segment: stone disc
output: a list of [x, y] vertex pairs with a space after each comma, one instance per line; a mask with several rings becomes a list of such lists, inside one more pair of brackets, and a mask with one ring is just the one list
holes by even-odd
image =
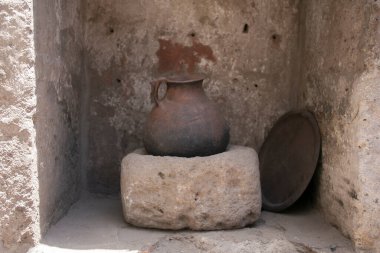
[[300, 197], [307, 187], [314, 173], [318, 160], [320, 149], [320, 134], [318, 124], [312, 113], [305, 111], [299, 112], [291, 112], [286, 114], [279, 119], [269, 133], [259, 153], [261, 185], [262, 187], [262, 195], [263, 209], [271, 211], [282, 211], [291, 205]]

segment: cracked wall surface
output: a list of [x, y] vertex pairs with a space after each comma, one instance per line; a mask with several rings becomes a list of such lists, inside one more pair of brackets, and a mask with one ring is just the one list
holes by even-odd
[[169, 71], [181, 70], [207, 73], [209, 77], [204, 84], [208, 96], [218, 104], [231, 126], [231, 143], [259, 148], [265, 135], [275, 120], [281, 115], [295, 106], [296, 98], [292, 72], [294, 71], [297, 37], [298, 1], [253, 1], [249, 0], [227, 1], [196, 1], [160, 0], [150, 1], [142, 0], [130, 2], [120, 1], [91, 0], [86, 2], [85, 35], [86, 65], [86, 74], [88, 94], [88, 154], [83, 158], [86, 163], [89, 186], [91, 191], [105, 193], [119, 193], [120, 161], [124, 155], [142, 145], [141, 139], [143, 127], [147, 114], [153, 105], [150, 100], [150, 81]]

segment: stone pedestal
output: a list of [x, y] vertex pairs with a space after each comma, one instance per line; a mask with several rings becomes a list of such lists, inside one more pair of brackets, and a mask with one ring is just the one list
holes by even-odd
[[136, 226], [174, 230], [187, 228], [195, 230], [210, 230], [240, 228], [256, 221], [260, 215], [261, 209], [261, 195], [258, 155], [252, 148], [237, 146], [231, 146], [226, 152], [206, 157], [185, 158], [181, 157], [164, 157], [147, 155], [143, 149], [136, 150], [125, 157], [122, 162], [121, 179], [121, 191], [124, 217], [127, 222]]

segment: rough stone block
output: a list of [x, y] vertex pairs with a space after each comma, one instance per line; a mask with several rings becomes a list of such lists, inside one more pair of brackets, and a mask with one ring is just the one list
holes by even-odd
[[182, 158], [183, 157], [155, 156], [147, 155], [143, 149], [136, 150], [125, 157], [122, 162], [121, 183], [122, 200], [124, 216], [127, 222], [136, 226], [174, 230], [188, 228], [195, 230], [209, 230], [239, 228], [255, 222], [261, 214], [261, 194], [258, 157], [254, 149], [240, 146], [231, 146], [226, 152], [206, 157]]

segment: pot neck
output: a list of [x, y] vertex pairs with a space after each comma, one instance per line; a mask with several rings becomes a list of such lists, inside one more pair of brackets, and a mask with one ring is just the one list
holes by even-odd
[[183, 99], [190, 98], [194, 96], [205, 96], [205, 95], [202, 84], [203, 84], [203, 80], [198, 80], [200, 81], [186, 82], [168, 82], [167, 85], [167, 95], [166, 95], [169, 100]]

